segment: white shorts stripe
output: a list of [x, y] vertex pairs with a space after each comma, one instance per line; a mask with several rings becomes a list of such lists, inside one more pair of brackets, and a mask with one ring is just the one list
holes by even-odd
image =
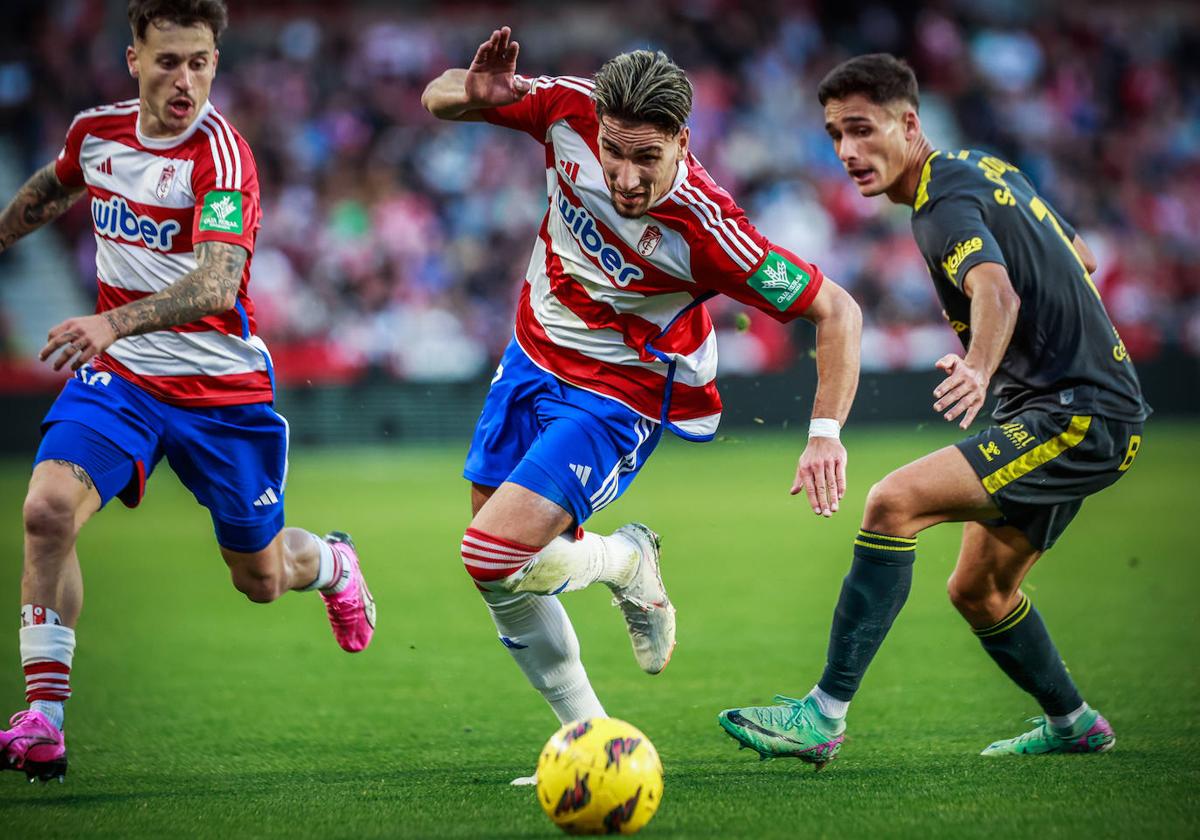
[[593, 513], [608, 505], [617, 497], [619, 489], [619, 479], [621, 474], [633, 471], [638, 466], [638, 454], [641, 447], [651, 435], [655, 424], [643, 418], [639, 418], [636, 422], [635, 428], [637, 436], [637, 442], [632, 451], [625, 455], [613, 468], [605, 478], [600, 487], [591, 497]]

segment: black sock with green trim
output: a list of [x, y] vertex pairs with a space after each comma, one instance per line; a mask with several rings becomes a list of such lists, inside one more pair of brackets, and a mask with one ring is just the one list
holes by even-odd
[[1056, 648], [1040, 615], [1023, 593], [1021, 600], [1017, 607], [1003, 619], [990, 627], [973, 631], [987, 652], [1013, 682], [1034, 697], [1047, 715], [1064, 716], [1080, 707], [1084, 703]]
[[865, 672], [907, 598], [911, 585], [917, 540], [861, 530], [855, 540], [852, 566], [844, 580], [832, 624], [825, 670], [818, 684], [823, 691], [839, 700], [850, 701], [857, 690]]

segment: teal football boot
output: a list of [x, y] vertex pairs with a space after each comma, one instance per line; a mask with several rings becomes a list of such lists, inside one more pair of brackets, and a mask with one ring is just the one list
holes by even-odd
[[1058, 733], [1041, 717], [1030, 718], [1029, 722], [1039, 724], [1036, 728], [1013, 738], [994, 742], [980, 753], [985, 756], [1006, 755], [1033, 755], [1079, 753], [1101, 753], [1110, 750], [1115, 744], [1115, 735], [1109, 722], [1095, 710], [1089, 709], [1076, 723], [1069, 734]]
[[802, 700], [776, 695], [773, 699], [781, 705], [729, 709], [719, 713], [718, 722], [724, 730], [744, 747], [757, 751], [762, 759], [781, 757], [793, 757], [814, 765], [818, 771], [836, 757], [844, 740], [845, 719], [831, 719], [821, 715], [814, 701], [808, 697]]

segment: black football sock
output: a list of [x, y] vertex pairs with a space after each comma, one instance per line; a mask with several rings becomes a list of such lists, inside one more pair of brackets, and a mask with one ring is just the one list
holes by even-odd
[[853, 698], [870, 663], [907, 598], [910, 589], [917, 540], [861, 530], [855, 540], [852, 566], [844, 581], [833, 619], [825, 669], [817, 686], [836, 699], [848, 701]]
[[990, 627], [974, 630], [986, 651], [1007, 675], [1019, 686], [1034, 697], [1047, 715], [1066, 716], [1081, 706], [1083, 701], [1056, 648], [1039, 613], [1032, 605], [1028, 597], [1023, 594], [1017, 607], [1003, 619]]

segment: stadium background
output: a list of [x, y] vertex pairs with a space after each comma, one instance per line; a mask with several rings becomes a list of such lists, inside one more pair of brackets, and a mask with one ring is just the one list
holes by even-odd
[[[916, 4], [673, 2], [649, 4], [235, 3], [212, 98], [247, 138], [259, 164], [265, 220], [254, 257], [252, 287], [260, 331], [272, 348], [281, 385], [280, 404], [303, 442], [455, 439], [470, 430], [488, 374], [511, 332], [512, 315], [531, 240], [545, 204], [540, 154], [525, 136], [489, 127], [439, 124], [418, 103], [424, 83], [446, 66], [463, 65], [497, 21], [510, 22], [522, 44], [521, 69], [528, 73], [590, 74], [607, 56], [633, 47], [662, 47], [688, 70], [696, 89], [692, 148], [766, 233], [816, 263], [855, 294], [865, 310], [864, 387], [853, 420], [929, 418], [923, 394], [933, 360], [956, 347], [909, 232], [908, 209], [861, 199], [833, 156], [813, 90], [831, 64], [855, 52], [884, 49], [906, 55], [922, 80], [922, 119], [936, 147], [984, 147], [1019, 165], [1078, 227], [1100, 259], [1096, 281], [1161, 415], [1200, 410], [1200, 49], [1200, 7], [1190, 4], [997, 3], [945, 2]], [[0, 38], [0, 193], [8, 197], [30, 172], [55, 155], [75, 111], [134, 94], [122, 57], [128, 34], [120, 2], [18, 2]], [[56, 227], [0, 259], [0, 390], [11, 407], [4, 447], [25, 452], [36, 443], [37, 420], [59, 382], [33, 359], [48, 326], [94, 302], [94, 246], [86, 202], [80, 202]], [[811, 328], [754, 317], [745, 333], [731, 328], [740, 306], [710, 303], [719, 326], [721, 370], [731, 426], [757, 421], [773, 426], [803, 420], [812, 383]]]

